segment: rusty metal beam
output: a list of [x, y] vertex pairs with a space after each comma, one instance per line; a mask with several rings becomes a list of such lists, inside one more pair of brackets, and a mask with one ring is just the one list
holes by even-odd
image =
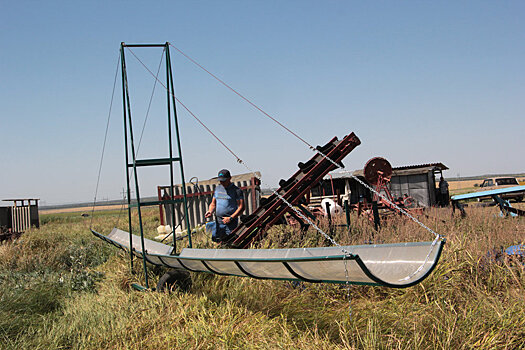
[[[337, 167], [327, 157], [338, 163], [356, 147], [361, 143], [359, 139], [353, 132], [340, 140], [335, 137], [325, 145], [316, 147], [319, 151], [326, 155], [326, 157], [317, 152], [307, 163], [299, 163], [299, 170], [286, 181], [280, 180], [280, 187], [276, 192], [287, 202], [293, 205], [297, 205], [303, 197], [314, 186], [329, 172]], [[267, 229], [279, 220], [289, 209], [288, 205], [274, 193], [265, 204], [259, 207], [253, 214], [242, 220], [240, 225], [233, 231], [227, 243], [237, 248], [246, 248], [255, 241], [261, 239], [265, 236]]]

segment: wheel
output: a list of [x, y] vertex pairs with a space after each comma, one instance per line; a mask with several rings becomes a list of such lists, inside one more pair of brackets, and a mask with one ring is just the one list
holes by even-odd
[[192, 284], [191, 277], [188, 271], [181, 269], [175, 268], [171, 269], [162, 276], [161, 277], [157, 285], [157, 291], [162, 292], [166, 291], [171, 291], [175, 289], [178, 289], [184, 292], [186, 292], [190, 290]]

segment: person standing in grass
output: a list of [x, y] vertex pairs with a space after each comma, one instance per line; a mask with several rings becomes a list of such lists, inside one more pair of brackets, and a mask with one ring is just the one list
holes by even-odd
[[441, 176], [440, 179], [439, 185], [440, 203], [442, 207], [447, 206], [448, 206], [449, 202], [449, 186], [447, 181]]
[[245, 205], [243, 193], [236, 185], [231, 182], [231, 174], [226, 168], [218, 172], [218, 179], [220, 183], [215, 189], [212, 201], [205, 215], [206, 219], [212, 216], [214, 212], [216, 216], [215, 225], [215, 229], [212, 235], [212, 240], [216, 242], [220, 242], [230, 235], [233, 230], [238, 226], [238, 219], [244, 210]]

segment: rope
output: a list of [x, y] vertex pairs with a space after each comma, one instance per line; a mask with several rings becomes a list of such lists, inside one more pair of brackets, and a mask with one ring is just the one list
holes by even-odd
[[90, 229], [92, 229], [93, 222], [93, 218], [97, 197], [100, 181], [102, 167], [104, 156], [107, 139], [109, 127], [110, 120], [116, 85], [120, 62], [120, 54], [117, 61], [117, 66], [115, 74], [111, 98], [107, 120], [103, 144], [101, 158], [99, 164], [98, 174], [95, 192], [91, 215], [90, 225]]
[[349, 314], [349, 318], [351, 321], [352, 317], [352, 308], [351, 301], [350, 284], [347, 266], [347, 262], [346, 255], [344, 255], [343, 259], [345, 271], [345, 275], [346, 281], [345, 283], [347, 295], [348, 304]]
[[[137, 157], [139, 152], [143, 136], [149, 115], [150, 110], [157, 83], [159, 81], [158, 76], [159, 75], [165, 51], [165, 48], [164, 48], [160, 59], [153, 87], [145, 117], [136, 151], [135, 152], [135, 158]], [[122, 204], [114, 227], [118, 227], [118, 226], [126, 200], [125, 193], [122, 200]], [[135, 170], [136, 169], [132, 168], [130, 174], [129, 172], [128, 183], [133, 175]], [[131, 197], [130, 200], [131, 202]]]
[[391, 201], [384, 195], [380, 193], [372, 187], [367, 184], [356, 176], [352, 174], [349, 176], [351, 177], [365, 187], [382, 198], [384, 200], [394, 207], [403, 214], [407, 216], [412, 220], [427, 230], [431, 233], [436, 237], [440, 239], [444, 237], [442, 236], [431, 229], [425, 225], [423, 223], [413, 216], [407, 211], [403, 209]]
[[169, 94], [173, 96], [178, 103], [195, 119], [224, 147], [236, 158], [239, 163], [243, 161], [223, 142], [219, 139], [208, 127], [180, 101], [170, 89], [158, 79], [158, 77], [154, 75], [151, 71], [138, 57], [128, 46], [127, 48], [132, 54], [139, 62], [159, 83], [161, 85], [167, 90]]
[[[281, 195], [275, 190], [271, 189], [272, 193], [278, 197], [282, 201], [299, 216], [306, 221], [320, 233], [322, 234], [322, 236], [335, 246], [340, 247], [343, 253], [349, 257], [355, 257], [355, 255], [347, 250], [343, 247], [314, 223], [311, 219], [306, 216], [300, 211], [297, 209]], [[262, 185], [266, 186], [267, 188], [271, 188], [267, 183], [263, 181], [261, 176], [257, 176], [257, 173], [250, 168], [247, 164], [242, 161], [239, 163], [241, 164], [260, 181]]]
[[[95, 192], [94, 200], [92, 208], [90, 224], [90, 229], [92, 229], [93, 222], [94, 218], [94, 211], [95, 209], [100, 179], [103, 162], [109, 127], [116, 86], [120, 63], [120, 53], [117, 62], [117, 66], [115, 74], [110, 105], [107, 120], [105, 133], [101, 157], [99, 165], [97, 182]], [[156, 79], [154, 83], [148, 106], [145, 117], [140, 136], [139, 141], [136, 152], [136, 156], [140, 149], [141, 143], [143, 136], [146, 124], [148, 119], [153, 97], [158, 79], [157, 79], [163, 60], [165, 48], [161, 56], [161, 57], [157, 71]], [[121, 216], [124, 203], [123, 202], [119, 212], [115, 226], [116, 228], [118, 225], [118, 223]], [[133, 174], [133, 168], [130, 174], [130, 179]]]
[[308, 146], [310, 150], [318, 153], [322, 156], [326, 158], [339, 168], [344, 168], [344, 164], [338, 164], [329, 158], [322, 152], [318, 150], [304, 139], [269, 114], [260, 107], [236, 90], [212, 73], [199, 63], [180, 49], [170, 43], [167, 43], [172, 47], [193, 63], [211, 76], [220, 83], [226, 87], [244, 100], [248, 103], [253, 107], [262, 113], [273, 121]]
[[[177, 101], [183, 108], [187, 110], [189, 114], [193, 117], [222, 145], [236, 158], [238, 163], [242, 164], [250, 173], [253, 173], [256, 178], [264, 185], [269, 188], [271, 188], [268, 184], [263, 181], [261, 177], [256, 175], [256, 172], [251, 169], [246, 163], [229, 148], [225, 145], [223, 141], [218, 138], [196, 115], [185, 105], [160, 81], [159, 82]], [[272, 192], [298, 215], [305, 220], [335, 246], [341, 247], [342, 246], [338, 243], [321, 229], [307, 217], [301, 212], [297, 209], [282, 196], [276, 191], [272, 190]], [[136, 55], [128, 46], [127, 50], [128, 49], [132, 54], [151, 75], [157, 80], [158, 79], [151, 71]], [[353, 257], [354, 255], [348, 251], [342, 247], [343, 254]], [[331, 161], [339, 167], [340, 166], [332, 160]], [[330, 159], [325, 155], [323, 155], [325, 158]], [[322, 154], [321, 152], [318, 153]]]
[[[338, 168], [344, 168], [344, 165], [336, 162], [302, 138], [285, 126], [254, 103], [208, 70], [194, 59], [177, 47], [170, 43], [167, 43], [172, 47], [193, 63], [211, 76], [216, 80], [233, 92], [280, 126], [307, 145], [312, 150], [318, 153], [329, 161]], [[406, 211], [402, 209], [387, 198], [365, 183], [353, 175], [350, 176], [360, 183], [374, 193], [375, 193], [392, 205], [403, 214], [406, 215], [415, 222], [433, 234], [437, 237], [442, 238], [442, 236], [438, 234], [415, 218]], [[240, 160], [236, 155], [238, 161]], [[188, 109], [184, 106], [188, 111]]]
[[[169, 43], [170, 47], [171, 46], [218, 81], [243, 99], [262, 113], [268, 117], [304, 143], [312, 150], [318, 153], [338, 168], [343, 168], [345, 166], [336, 162], [293, 132], [252, 102], [228, 85], [190, 57], [181, 50]], [[402, 209], [383, 195], [354, 175], [350, 176], [368, 189], [382, 198], [402, 213], [431, 233], [434, 234], [435, 238], [431, 246], [431, 248], [423, 264], [414, 272], [408, 276], [400, 280], [406, 280], [410, 278], [421, 270], [429, 259], [434, 247], [443, 236], [435, 232], [406, 211]], [[238, 163], [242, 164], [248, 171], [252, 173], [266, 186], [271, 189], [260, 177], [256, 176], [254, 171], [250, 168], [229, 148], [187, 107], [160, 81], [159, 82], [193, 118], [197, 120], [212, 136], [236, 158]], [[300, 217], [306, 221], [335, 246], [341, 247], [345, 256], [352, 257], [355, 255], [343, 248], [343, 247], [316, 225], [307, 217], [297, 209], [276, 191], [272, 190], [272, 192]], [[138, 58], [132, 50], [128, 46], [128, 49], [147, 71], [158, 80], [148, 67]], [[345, 271], [346, 269], [346, 261], [345, 263]]]
[[[278, 124], [309, 146], [309, 147], [329, 161], [338, 168], [344, 168], [344, 165], [336, 162], [319, 150], [314, 147], [278, 121], [252, 102], [238, 92], [213, 74], [181, 50], [170, 43], [168, 44], [217, 80], [222, 84], [235, 93]], [[386, 197], [364, 182], [354, 175], [350, 176], [368, 189], [382, 198], [402, 213], [431, 233], [437, 238], [442, 238], [442, 236], [432, 230], [410, 214], [392, 202]], [[222, 145], [237, 159], [237, 162], [242, 164], [247, 167], [240, 157], [238, 156], [228, 147], [185, 105], [161, 82], [159, 82], [179, 103], [194, 118]], [[157, 80], [158, 79], [151, 71], [138, 57], [129, 47], [127, 48], [148, 72]], [[285, 203], [289, 204], [284, 198], [274, 191], [275, 194], [282, 199]], [[305, 217], [301, 213], [300, 217]], [[306, 221], [310, 221], [307, 217]], [[252, 172], [252, 169], [247, 168]], [[262, 184], [263, 181], [259, 178]]]
[[[142, 140], [145, 128], [148, 118], [152, 102], [152, 101], [155, 91], [156, 86], [158, 79], [155, 79], [154, 84], [147, 109], [145, 119], [143, 124], [142, 129], [137, 148], [136, 155], [138, 155]], [[164, 47], [161, 57], [157, 71], [156, 78], [159, 75], [164, 56], [165, 51]]]
[[[338, 168], [344, 168], [344, 164], [336, 162], [319, 150], [315, 148], [309, 143], [285, 126], [254, 103], [212, 73], [188, 55], [174, 45], [170, 43], [168, 44], [189, 60], [207, 73], [223, 85], [236, 94], [255, 108], [308, 146], [313, 151], [318, 153]], [[435, 238], [432, 244], [428, 254], [424, 262], [416, 271], [405, 278], [403, 280], [409, 279], [422, 269], [429, 259], [435, 246], [439, 240], [443, 239], [443, 237], [425, 225], [409, 213], [401, 208], [370, 186], [365, 183], [354, 175], [350, 176], [374, 193], [382, 198], [402, 213], [407, 216], [413, 221], [429, 232], [433, 234]], [[339, 246], [334, 240], [321, 230], [283, 198], [277, 192], [272, 191], [292, 209], [303, 218], [305, 219], [333, 244]], [[191, 112], [185, 105], [182, 106], [207, 129], [211, 134], [211, 131], [199, 120]], [[219, 140], [237, 159], [238, 162], [246, 166], [239, 157], [238, 157]], [[346, 261], [345, 263], [345, 270], [346, 268]]]
[[290, 133], [307, 145], [311, 149], [315, 148], [305, 140], [270, 115], [261, 108], [244, 96], [222, 80], [208, 70], [180, 49], [170, 43], [167, 43], [172, 47], [193, 63], [203, 70], [219, 82], [244, 100], [276, 123]]

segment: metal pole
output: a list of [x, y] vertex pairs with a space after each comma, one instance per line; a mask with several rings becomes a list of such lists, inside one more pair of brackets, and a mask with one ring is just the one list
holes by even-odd
[[[169, 44], [167, 41], [166, 46], [166, 52], [169, 70], [169, 89], [171, 90], [174, 116], [174, 121], [176, 134], [178, 150], [180, 165], [181, 178], [182, 182], [183, 198], [184, 212], [187, 231], [188, 235], [189, 245], [190, 249], [192, 246], [191, 229], [189, 219], [187, 203], [187, 199], [185, 182], [183, 166], [182, 154], [178, 124], [175, 96], [174, 84], [173, 79], [171, 65], [171, 61], [169, 51]], [[175, 238], [175, 232], [174, 235]]]
[[373, 201], [372, 203], [372, 207], [374, 220], [374, 226], [376, 231], [379, 229], [380, 225], [380, 219], [378, 210], [378, 206], [377, 201]]
[[[161, 225], [165, 225], [166, 224], [165, 222], [163, 209], [163, 205], [161, 204], [159, 204], [159, 216]], [[157, 186], [158, 199], [159, 201], [163, 200], [163, 194], [162, 196], [161, 186]]]
[[[172, 136], [171, 115], [171, 92], [168, 87], [167, 92], [167, 112], [168, 130], [169, 152], [169, 157], [173, 158]], [[173, 231], [172, 233], [173, 237], [173, 244], [174, 248], [173, 251], [176, 255], [177, 250], [175, 226], [175, 203], [173, 202], [170, 204], [171, 206], [172, 227]], [[170, 73], [171, 73], [169, 68], [170, 64], [168, 51], [170, 46], [166, 43], [164, 48], [166, 57], [166, 81], [168, 85], [170, 78]], [[170, 199], [174, 201], [174, 175], [173, 162], [170, 162], [170, 193], [171, 191]]]
[[349, 201], [347, 200], [345, 200], [344, 203], [345, 212], [346, 216], [346, 224], [347, 228], [350, 228], [350, 214]]
[[127, 191], [128, 213], [129, 236], [130, 248], [130, 265], [131, 273], [133, 273], [133, 258], [132, 235], [131, 208], [130, 196], [129, 169], [128, 165], [129, 163], [128, 147], [127, 130], [127, 113], [126, 96], [128, 95], [127, 90], [127, 84], [125, 83], [127, 80], [127, 74], [126, 70], [124, 48], [125, 45], [122, 41], [121, 46], [121, 63], [122, 85], [123, 108], [124, 124], [124, 130], [125, 160]]
[[137, 48], [146, 48], [151, 47], [155, 48], [156, 47], [165, 47], [166, 44], [128, 44], [122, 43], [124, 47]]
[[[149, 288], [147, 269], [146, 260], [145, 247], [143, 227], [142, 219], [141, 215], [140, 196], [138, 178], [136, 164], [136, 155], [134, 147], [133, 128], [132, 124], [131, 109], [129, 95], [129, 90], [127, 82], [127, 78], [125, 81], [126, 93], [126, 101], [128, 112], [129, 129], [130, 137], [130, 143], [133, 162], [133, 168], [135, 184], [138, 214], [139, 220], [141, 239], [142, 252], [143, 260], [143, 265], [145, 276], [145, 282], [146, 288]], [[128, 164], [125, 165], [128, 167]]]
[[329, 227], [330, 232], [332, 233], [332, 218], [330, 208], [331, 206], [329, 202], [326, 202], [325, 205], [325, 207], [327, 215]]

